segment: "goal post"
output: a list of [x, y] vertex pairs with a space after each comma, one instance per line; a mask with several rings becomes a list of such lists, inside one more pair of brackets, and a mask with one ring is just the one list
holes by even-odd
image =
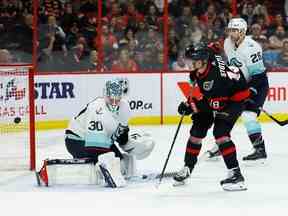
[[0, 65], [0, 140], [0, 170], [8, 171], [11, 170], [24, 170], [26, 169], [35, 170], [36, 164], [35, 127], [35, 123], [34, 78], [34, 69], [31, 64], [13, 64], [7, 65]]

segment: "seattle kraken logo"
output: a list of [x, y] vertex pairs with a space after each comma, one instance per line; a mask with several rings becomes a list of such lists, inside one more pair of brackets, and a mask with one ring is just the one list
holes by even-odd
[[229, 63], [230, 67], [231, 66], [241, 67], [242, 65], [243, 64], [239, 61], [238, 61], [235, 57], [231, 59]]

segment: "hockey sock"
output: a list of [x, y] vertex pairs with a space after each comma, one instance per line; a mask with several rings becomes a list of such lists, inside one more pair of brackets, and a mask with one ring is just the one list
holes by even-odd
[[190, 169], [190, 171], [192, 171], [197, 161], [197, 158], [200, 152], [202, 145], [201, 140], [202, 142], [202, 138], [198, 138], [191, 136], [190, 136], [189, 140], [188, 140], [185, 153], [185, 157], [184, 162], [185, 160], [185, 165], [189, 167]]
[[218, 145], [226, 166], [228, 170], [239, 166], [237, 158], [236, 149], [235, 145], [230, 138], [230, 137], [225, 136], [225, 137], [218, 138], [217, 137], [216, 142]]
[[262, 137], [262, 134], [260, 133], [254, 133], [256, 134], [251, 134], [250, 133], [249, 138], [252, 144], [255, 149], [260, 148], [266, 149], [265, 148], [265, 146], [264, 141]]

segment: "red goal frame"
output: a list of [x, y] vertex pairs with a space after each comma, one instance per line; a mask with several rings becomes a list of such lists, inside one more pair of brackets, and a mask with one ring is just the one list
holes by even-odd
[[17, 63], [13, 64], [0, 64], [0, 68], [16, 68], [15, 72], [17, 72], [17, 68], [28, 68], [28, 89], [29, 109], [29, 156], [30, 154], [29, 163], [29, 168], [31, 171], [35, 170], [36, 166], [36, 140], [35, 135], [36, 137], [35, 118], [35, 100], [34, 85], [35, 69], [32, 64], [26, 64], [22, 63], [20, 64]]

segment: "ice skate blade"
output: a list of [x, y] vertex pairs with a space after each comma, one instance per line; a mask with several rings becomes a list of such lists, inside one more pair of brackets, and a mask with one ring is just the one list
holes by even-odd
[[245, 182], [240, 182], [236, 184], [229, 183], [231, 184], [226, 184], [222, 185], [223, 190], [226, 191], [232, 192], [235, 191], [246, 191], [247, 189], [247, 188], [244, 183]]
[[244, 160], [242, 161], [243, 165], [247, 167], [251, 167], [260, 166], [260, 167], [262, 166], [264, 167], [268, 165], [269, 164], [268, 160], [263, 158], [264, 159], [252, 160]]
[[173, 186], [174, 187], [179, 187], [184, 186], [189, 184], [189, 182], [186, 178], [186, 180], [180, 181], [175, 181], [174, 179]]
[[211, 157], [210, 153], [207, 151], [203, 153], [198, 159], [198, 161], [203, 161], [212, 162], [216, 162], [221, 160], [221, 156], [213, 156]]
[[207, 157], [205, 160], [205, 161], [210, 162], [217, 162], [221, 160], [221, 157], [219, 156], [215, 156], [213, 157]]

